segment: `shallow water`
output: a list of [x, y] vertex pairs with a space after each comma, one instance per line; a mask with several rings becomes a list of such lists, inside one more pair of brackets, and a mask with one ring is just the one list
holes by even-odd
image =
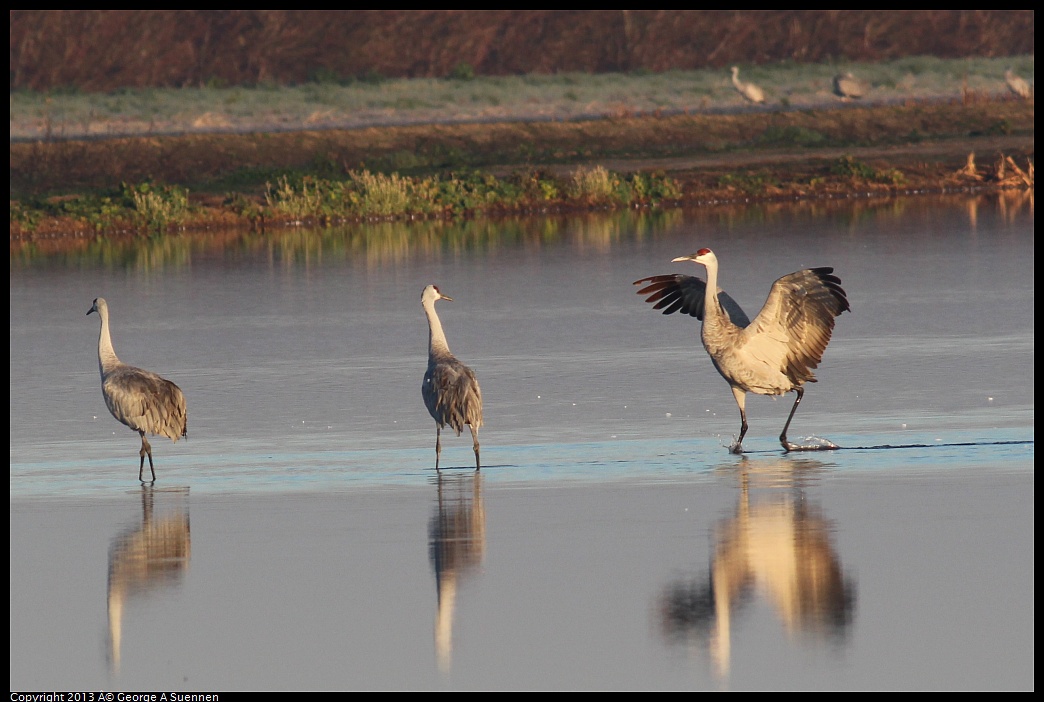
[[[1018, 195], [761, 206], [486, 223], [392, 225], [97, 243], [63, 255], [11, 250], [11, 688], [15, 689], [800, 688], [1033, 688], [1033, 200]], [[845, 447], [840, 451], [784, 455], [776, 439], [793, 399], [749, 397], [746, 457], [727, 454], [740, 425], [733, 397], [698, 344], [698, 321], [655, 313], [630, 283], [656, 273], [704, 271], [669, 261], [706, 245], [721, 261], [720, 284], [752, 314], [776, 277], [805, 266], [834, 265], [851, 301], [791, 427], [791, 438], [823, 437]], [[140, 488], [135, 478], [138, 438], [107, 415], [97, 383], [97, 316], [84, 316], [97, 295], [109, 300], [116, 353], [178, 382], [189, 400], [189, 441], [153, 440], [158, 483]], [[428, 337], [418, 296], [429, 281], [456, 299], [438, 307], [452, 350], [478, 373], [485, 401], [481, 475], [473, 474], [470, 437], [443, 436], [443, 464], [456, 469], [433, 475], [434, 429], [419, 397]]]

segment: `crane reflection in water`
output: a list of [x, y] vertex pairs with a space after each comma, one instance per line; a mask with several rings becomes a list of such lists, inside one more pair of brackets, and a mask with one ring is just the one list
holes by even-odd
[[143, 599], [161, 589], [179, 584], [188, 568], [191, 552], [191, 540], [187, 499], [188, 488], [156, 490], [151, 484], [143, 484], [141, 488], [142, 520], [124, 529], [113, 538], [109, 549], [107, 595], [109, 665], [114, 675], [120, 672], [124, 617], [128, 603], [136, 599]]
[[[729, 675], [732, 651], [732, 630], [737, 617], [759, 595], [770, 601], [789, 638], [834, 644], [846, 639], [853, 620], [856, 598], [854, 580], [846, 574], [831, 539], [832, 526], [815, 503], [807, 499], [800, 482], [822, 468], [817, 461], [783, 459], [754, 462], [745, 457], [739, 467], [741, 486], [735, 514], [721, 521], [714, 531], [711, 562], [704, 576], [673, 581], [664, 588], [658, 603], [661, 631], [670, 642], [694, 645], [710, 657], [716, 675], [722, 680]], [[751, 500], [752, 481], [760, 493], [757, 500]]]
[[452, 634], [455, 606], [460, 584], [482, 564], [486, 547], [486, 524], [482, 492], [482, 473], [477, 471], [469, 474], [447, 475], [440, 473], [437, 478], [437, 508], [429, 523], [429, 555], [435, 573], [437, 596], [437, 610], [435, 622], [435, 650], [439, 669], [444, 673], [450, 670], [452, 658]]

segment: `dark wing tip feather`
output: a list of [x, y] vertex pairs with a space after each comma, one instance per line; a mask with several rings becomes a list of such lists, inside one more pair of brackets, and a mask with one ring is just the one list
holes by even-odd
[[682, 309], [684, 314], [687, 310], [683, 310], [684, 306], [684, 301], [679, 298], [680, 297], [676, 295], [671, 297], [666, 298], [652, 307], [657, 310], [661, 310], [664, 315], [672, 314]]
[[847, 298], [847, 294], [841, 286], [841, 279], [837, 276], [832, 274], [833, 270], [832, 266], [812, 269], [817, 275], [826, 288], [828, 289], [840, 306], [836, 313], [838, 315], [845, 311], [851, 311], [851, 307]]
[[[679, 312], [702, 321], [704, 316], [704, 300], [706, 289], [706, 283], [703, 279], [693, 276], [678, 274], [669, 274], [650, 277], [635, 281], [635, 285], [651, 283], [636, 292], [641, 295], [648, 295], [645, 302], [654, 303], [654, 309], [661, 310], [664, 315]], [[745, 327], [749, 325], [749, 319], [740, 306], [726, 293], [719, 289], [718, 298], [723, 310], [736, 326]]]
[[830, 293], [837, 302], [837, 308], [834, 312], [835, 317], [846, 311], [851, 311], [851, 307], [847, 298], [847, 294], [841, 286], [841, 281], [839, 277], [833, 274], [834, 267], [816, 267], [808, 269], [822, 284]]
[[661, 311], [666, 315], [677, 312], [702, 319], [702, 312], [703, 280], [690, 276], [675, 274], [666, 274], [640, 279], [632, 284], [637, 285], [651, 283], [636, 292], [640, 295], [647, 295], [646, 302], [653, 304], [653, 308]]

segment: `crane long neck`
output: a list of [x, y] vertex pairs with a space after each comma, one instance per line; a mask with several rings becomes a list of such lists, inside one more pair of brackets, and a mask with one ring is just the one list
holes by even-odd
[[99, 367], [102, 377], [108, 371], [120, 364], [120, 362], [114, 351], [111, 339], [108, 314], [107, 309], [103, 308], [99, 310], [100, 324], [100, 330], [98, 348]]
[[424, 302], [424, 307], [427, 317], [429, 325], [429, 360], [440, 357], [449, 356], [451, 353], [439, 318], [435, 310], [434, 300]]
[[711, 322], [712, 324], [721, 320], [724, 315], [718, 296], [718, 285], [717, 281], [718, 273], [717, 260], [710, 260], [705, 262], [705, 266], [707, 271], [707, 279], [705, 292], [704, 315], [704, 323]]

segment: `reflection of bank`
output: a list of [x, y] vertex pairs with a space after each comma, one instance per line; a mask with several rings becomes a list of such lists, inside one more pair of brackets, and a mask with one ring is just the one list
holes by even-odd
[[451, 665], [453, 620], [458, 586], [467, 574], [482, 562], [485, 549], [485, 517], [482, 495], [482, 473], [475, 473], [447, 476], [441, 473], [437, 476], [438, 484], [437, 510], [430, 520], [429, 533], [430, 558], [435, 572], [437, 591], [437, 612], [435, 622], [435, 650], [440, 671], [448, 671]]
[[119, 673], [120, 668], [124, 606], [133, 598], [145, 596], [162, 587], [178, 584], [189, 563], [191, 546], [188, 507], [188, 488], [157, 491], [150, 485], [142, 485], [142, 523], [127, 528], [112, 540], [109, 553], [107, 597], [110, 664], [114, 673]]
[[[742, 461], [742, 484], [735, 516], [722, 521], [715, 531], [712, 562], [706, 577], [670, 583], [660, 599], [661, 627], [669, 639], [694, 644], [706, 649], [719, 676], [727, 676], [730, 670], [732, 621], [759, 594], [771, 602], [789, 637], [799, 635], [806, 641], [833, 643], [846, 638], [855, 607], [855, 585], [845, 574], [830, 538], [831, 524], [821, 516], [821, 510], [807, 500], [799, 484], [802, 476], [820, 468], [818, 462], [783, 459], [764, 462]], [[751, 499], [751, 481], [759, 490], [763, 480], [771, 489], [756, 501]]]

